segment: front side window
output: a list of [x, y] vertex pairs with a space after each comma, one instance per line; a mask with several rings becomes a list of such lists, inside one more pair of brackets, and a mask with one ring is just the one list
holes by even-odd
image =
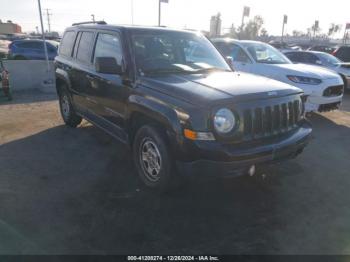
[[340, 63], [342, 62], [337, 58], [334, 56], [327, 53], [319, 53], [318, 55], [322, 62], [327, 65], [336, 66]]
[[93, 43], [94, 37], [94, 33], [92, 32], [83, 32], [80, 39], [78, 48], [77, 53], [77, 60], [78, 60], [84, 63], [90, 63], [91, 61], [91, 48]]
[[137, 68], [140, 73], [165, 73], [169, 72], [188, 73], [194, 73], [205, 70], [231, 70], [224, 59], [212, 44], [203, 36], [198, 34], [187, 32], [157, 31], [149, 33], [139, 31], [132, 34], [132, 42]]
[[289, 59], [280, 52], [273, 47], [269, 45], [262, 43], [245, 43], [247, 49], [250, 54], [257, 63], [274, 64], [290, 64], [291, 62]]
[[96, 57], [111, 57], [115, 58], [117, 63], [120, 64], [122, 63], [122, 48], [120, 39], [117, 36], [109, 34], [100, 33], [98, 36], [95, 49], [94, 62], [95, 62]]
[[233, 45], [232, 48], [232, 55], [233, 61], [245, 63], [249, 63], [251, 62], [249, 57], [248, 56], [242, 48], [236, 45]]

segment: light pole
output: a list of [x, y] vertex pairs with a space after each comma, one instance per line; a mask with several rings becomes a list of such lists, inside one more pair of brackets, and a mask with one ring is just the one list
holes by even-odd
[[287, 24], [288, 18], [288, 16], [286, 15], [284, 15], [282, 28], [282, 32], [281, 43], [285, 42], [284, 41], [284, 32], [285, 24]]
[[242, 34], [244, 25], [244, 19], [247, 15], [248, 18], [250, 14], [250, 7], [244, 6], [242, 18], [241, 28], [239, 36], [240, 40], [242, 38]]
[[91, 13], [92, 20], [95, 24], [95, 16], [96, 15], [92, 14]]
[[40, 20], [41, 25], [42, 37], [44, 43], [44, 47], [45, 57], [47, 64], [47, 72], [51, 71], [50, 70], [50, 67], [48, 55], [47, 45], [45, 39], [44, 27], [43, 22], [42, 12], [41, 8], [41, 4], [40, 0], [38, 0], [38, 4]]
[[161, 24], [161, 3], [164, 2], [162, 3], [167, 3], [170, 1], [168, 0], [159, 0], [159, 4], [158, 9], [159, 10], [158, 17], [158, 26], [162, 25]]
[[131, 0], [131, 20], [133, 26], [134, 24], [134, 5], [133, 0]]

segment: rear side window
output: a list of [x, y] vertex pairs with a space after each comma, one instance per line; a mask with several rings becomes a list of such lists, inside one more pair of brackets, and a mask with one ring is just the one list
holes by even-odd
[[98, 57], [111, 57], [115, 58], [118, 64], [121, 64], [122, 60], [122, 49], [121, 42], [118, 36], [109, 34], [100, 33], [98, 36], [97, 42], [96, 44], [94, 60]]
[[43, 43], [41, 42], [33, 42], [27, 41], [29, 42], [25, 42], [17, 43], [16, 46], [20, 48], [37, 49], [42, 49], [43, 47]]
[[61, 55], [67, 56], [71, 56], [72, 52], [72, 50], [75, 40], [76, 33], [73, 31], [67, 31], [64, 35], [60, 45], [59, 51]]
[[316, 64], [319, 59], [313, 54], [309, 53], [305, 53], [304, 56], [304, 62], [308, 64]]
[[301, 53], [295, 52], [292, 52], [284, 54], [293, 62], [299, 63], [303, 63], [303, 59]]
[[77, 60], [78, 60], [84, 63], [90, 63], [91, 61], [91, 48], [93, 43], [94, 37], [94, 33], [92, 32], [82, 32], [81, 38], [80, 39], [78, 48], [77, 53]]
[[347, 62], [348, 61], [350, 60], [350, 47], [342, 47], [336, 52], [336, 56], [340, 59]]

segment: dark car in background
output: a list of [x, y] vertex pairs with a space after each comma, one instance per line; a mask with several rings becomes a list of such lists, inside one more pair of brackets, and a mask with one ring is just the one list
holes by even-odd
[[345, 62], [350, 62], [350, 46], [341, 46], [337, 48], [332, 54], [338, 58], [339, 59]]
[[[9, 46], [9, 51], [8, 55], [10, 59], [21, 60], [45, 60], [44, 40], [17, 40], [12, 42]], [[58, 48], [59, 43], [51, 40], [46, 40], [47, 47], [49, 60], [53, 60], [57, 56]]]
[[316, 51], [323, 52], [331, 54], [332, 53], [336, 50], [336, 47], [332, 46], [324, 45], [317, 45], [313, 46], [307, 49], [309, 51]]

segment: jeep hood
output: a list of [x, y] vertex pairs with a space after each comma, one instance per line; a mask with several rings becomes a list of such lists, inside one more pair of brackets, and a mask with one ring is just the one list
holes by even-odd
[[288, 75], [292, 75], [308, 77], [317, 78], [322, 80], [336, 78], [338, 77], [338, 75], [332, 71], [328, 69], [317, 66], [302, 64], [271, 64], [273, 65], [269, 65], [269, 67], [280, 75], [282, 74], [286, 76]]
[[266, 99], [299, 93], [303, 93], [301, 89], [292, 86], [272, 79], [245, 73], [229, 72], [215, 72], [217, 73], [203, 74], [174, 74], [142, 77], [141, 82], [143, 85], [168, 95], [188, 102], [194, 104], [205, 105], [205, 103], [211, 103], [218, 102], [224, 99], [234, 99], [240, 101], [262, 99]]

